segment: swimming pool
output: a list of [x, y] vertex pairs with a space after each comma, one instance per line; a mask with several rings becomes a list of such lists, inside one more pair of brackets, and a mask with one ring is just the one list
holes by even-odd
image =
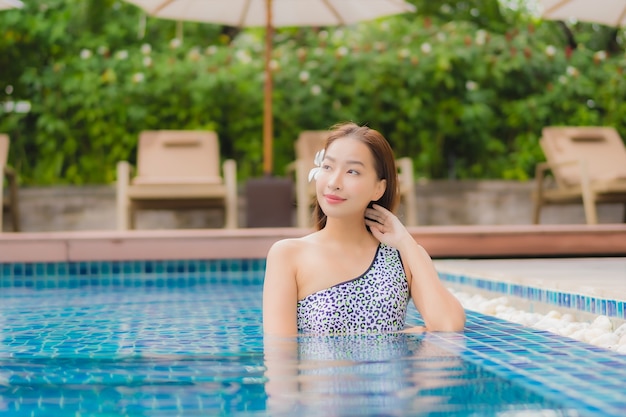
[[[264, 346], [261, 330], [261, 288], [264, 260], [160, 261], [0, 264], [0, 415], [20, 416], [157, 415], [447, 415], [527, 415], [528, 411], [570, 416], [622, 416], [626, 407], [626, 394], [623, 389], [626, 372], [626, 357], [568, 339], [468, 311], [467, 332], [456, 334], [401, 335], [338, 337], [304, 337]], [[409, 322], [419, 324], [419, 315], [410, 308]]]

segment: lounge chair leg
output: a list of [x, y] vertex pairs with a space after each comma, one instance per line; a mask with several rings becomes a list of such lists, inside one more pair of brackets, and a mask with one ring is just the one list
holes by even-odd
[[533, 204], [533, 208], [532, 223], [536, 225], [540, 223], [540, 217], [541, 205], [539, 202], [535, 201]]
[[117, 165], [116, 203], [117, 221], [117, 230], [129, 230], [129, 217], [133, 217], [129, 213], [128, 186], [130, 175], [130, 165], [125, 161], [120, 161]]
[[533, 204], [532, 221], [534, 225], [540, 224], [540, 219], [543, 202], [541, 195], [539, 195], [536, 192], [533, 196]]
[[226, 203], [225, 214], [225, 229], [233, 229], [237, 228], [237, 213], [236, 202], [230, 201]]
[[297, 203], [297, 225], [301, 228], [306, 228], [310, 226], [308, 220], [311, 214], [309, 205], [307, 203], [305, 197], [303, 202], [301, 199]]
[[587, 197], [583, 196], [583, 202], [586, 221], [587, 224], [596, 224], [598, 223], [596, 207], [595, 203], [595, 199], [593, 195]]
[[20, 220], [19, 215], [18, 196], [16, 176], [14, 171], [12, 171], [10, 179], [10, 199], [11, 215], [13, 231], [18, 233], [20, 230]]
[[546, 170], [550, 167], [545, 163], [538, 163], [535, 169], [535, 188], [532, 195], [533, 207], [532, 222], [536, 225], [540, 223], [540, 215], [542, 207], [544, 203], [543, 196], [543, 189], [545, 174]]
[[233, 160], [227, 160], [223, 162], [224, 179], [227, 190], [225, 200], [225, 228], [230, 229], [234, 229], [238, 227], [238, 203], [237, 194], [236, 171], [236, 162]]
[[233, 229], [237, 228], [237, 218], [236, 209], [233, 204], [234, 203], [230, 203], [226, 209], [225, 212], [225, 228], [228, 229]]
[[400, 182], [401, 192], [403, 201], [405, 218], [404, 222], [406, 226], [418, 226], [417, 214], [416, 194], [412, 160], [407, 157], [396, 159], [396, 163], [399, 170], [398, 178]]
[[308, 192], [308, 174], [306, 171], [306, 162], [298, 159], [296, 162], [296, 207], [297, 226], [301, 228], [306, 228], [310, 227], [310, 220], [312, 215], [311, 208], [311, 204]]
[[132, 203], [129, 203], [127, 207], [126, 216], [126, 220], [127, 228], [124, 230], [134, 230], [136, 226], [135, 222], [136, 218], [136, 208], [132, 207]]
[[[4, 232], [3, 231], [3, 217], [4, 209], [3, 211], [4, 206], [3, 201], [3, 191], [1, 186], [2, 186], [3, 177], [4, 176], [0, 175], [0, 233]], [[1, 175], [1, 171], [0, 173]]]
[[412, 227], [418, 225], [417, 218], [416, 199], [414, 193], [409, 191], [405, 197], [405, 204], [406, 222], [406, 226]]
[[581, 161], [580, 165], [581, 179], [582, 197], [586, 221], [587, 224], [598, 224], [595, 200], [595, 194], [592, 190], [584, 161]]

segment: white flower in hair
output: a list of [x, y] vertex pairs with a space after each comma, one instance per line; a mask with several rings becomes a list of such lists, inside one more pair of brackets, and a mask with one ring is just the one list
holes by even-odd
[[315, 163], [316, 167], [311, 169], [309, 173], [308, 179], [310, 183], [313, 179], [316, 179], [321, 169], [322, 163], [324, 159], [325, 152], [325, 148], [316, 153], [314, 160], [314, 165]]

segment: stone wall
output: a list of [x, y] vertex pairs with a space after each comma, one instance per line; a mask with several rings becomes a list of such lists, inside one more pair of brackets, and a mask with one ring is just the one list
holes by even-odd
[[[430, 181], [417, 186], [419, 225], [532, 225], [532, 193], [535, 185], [533, 181], [522, 182], [514, 181]], [[541, 224], [585, 224], [585, 218], [582, 203], [569, 205], [545, 206], [541, 212]], [[624, 204], [602, 204], [597, 207], [599, 223], [622, 223]]]
[[[416, 187], [418, 207], [418, 224], [423, 225], [528, 225], [532, 223], [532, 182], [496, 181], [442, 181], [420, 182]], [[19, 192], [19, 201], [22, 231], [31, 232], [93, 230], [116, 230], [115, 209], [115, 186], [83, 186], [79, 187], [22, 187]], [[209, 228], [223, 227], [223, 215], [221, 211], [217, 210], [169, 211], [141, 211], [137, 217], [137, 229]], [[551, 206], [543, 209], [541, 224], [584, 224], [582, 204]], [[598, 206], [599, 223], [621, 223], [623, 218], [623, 204], [607, 204]], [[246, 209], [245, 186], [241, 185], [239, 227], [246, 227]], [[10, 217], [5, 212], [3, 226], [4, 231], [11, 231]], [[295, 206], [292, 220], [295, 225]]]

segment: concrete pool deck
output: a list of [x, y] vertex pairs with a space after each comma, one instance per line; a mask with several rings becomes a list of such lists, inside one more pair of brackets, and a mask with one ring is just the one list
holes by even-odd
[[[193, 229], [157, 230], [0, 233], [0, 262], [42, 262], [120, 260], [245, 258], [264, 258], [271, 245], [279, 239], [300, 237], [312, 231], [310, 229], [288, 228], [243, 228], [239, 229]], [[626, 257], [626, 224], [587, 225], [429, 226], [408, 228], [412, 235], [435, 259], [466, 258], [533, 258], [556, 257]]]
[[609, 318], [614, 330], [626, 322], [626, 257], [599, 257], [595, 258], [563, 258], [505, 259], [463, 259], [435, 260], [435, 264], [441, 278], [449, 288], [459, 292], [459, 296], [467, 303], [466, 307], [497, 315], [511, 307], [518, 310], [515, 314], [508, 309], [508, 314], [512, 320], [532, 320], [528, 315], [524, 319], [518, 311], [559, 317], [567, 312], [575, 321], [592, 322], [601, 316]]
[[626, 301], [626, 257], [597, 257], [599, 258], [505, 259], [465, 259], [435, 260], [436, 267], [440, 271], [475, 276], [495, 281], [529, 286], [623, 301]]

